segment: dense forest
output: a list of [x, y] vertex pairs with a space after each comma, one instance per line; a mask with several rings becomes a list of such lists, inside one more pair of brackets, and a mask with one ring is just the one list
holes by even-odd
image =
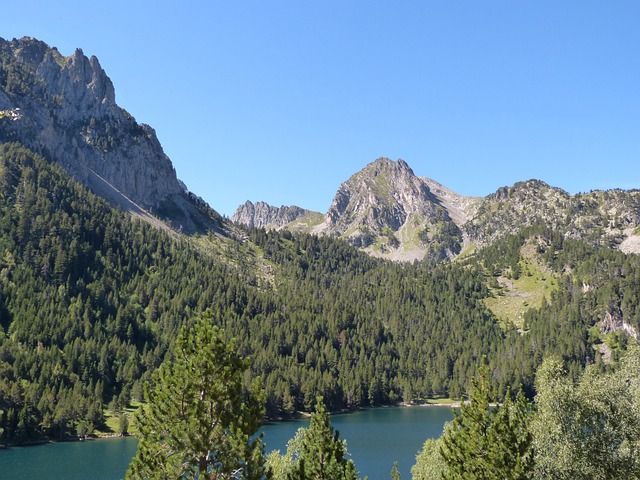
[[[567, 240], [543, 227], [529, 227], [461, 260], [399, 264], [372, 258], [338, 239], [257, 229], [238, 231], [237, 240], [214, 235], [189, 237], [158, 230], [112, 207], [68, 177], [63, 170], [16, 143], [0, 144], [0, 399], [2, 443], [69, 436], [80, 423], [101, 425], [107, 404], [115, 410], [143, 397], [143, 384], [171, 353], [178, 331], [207, 309], [228, 338], [237, 338], [239, 353], [250, 358], [251, 375], [261, 377], [267, 395], [266, 408], [269, 417], [286, 417], [299, 410], [311, 411], [320, 394], [330, 410], [406, 402], [421, 402], [433, 397], [459, 398], [467, 391], [479, 359], [486, 356], [492, 376], [492, 398], [498, 399], [522, 385], [529, 398], [535, 394], [535, 372], [549, 353], [560, 354], [574, 380], [590, 362], [607, 369], [597, 345], [606, 344], [614, 360], [629, 340], [624, 330], [599, 327], [605, 318], [640, 329], [640, 271], [638, 258], [587, 241]], [[534, 242], [536, 257], [557, 280], [558, 286], [539, 307], [528, 310], [523, 328], [502, 324], [487, 307], [484, 299], [497, 294], [493, 286], [497, 275], [520, 275], [523, 246]]]

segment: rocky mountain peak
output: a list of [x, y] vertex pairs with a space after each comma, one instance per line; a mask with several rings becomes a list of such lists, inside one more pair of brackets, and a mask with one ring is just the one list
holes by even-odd
[[[428, 178], [418, 177], [404, 160], [393, 161], [382, 156], [354, 174], [340, 186], [328, 211], [324, 215], [295, 207], [272, 207], [262, 202], [255, 203], [247, 202], [239, 207], [233, 217], [235, 222], [249, 226], [286, 229], [340, 237], [373, 255], [400, 261], [410, 261], [422, 259], [426, 256], [433, 259], [452, 257], [459, 253], [463, 240], [461, 231], [450, 215], [449, 208], [460, 219], [466, 220], [472, 210], [470, 206], [476, 200], [458, 195]], [[435, 193], [431, 191], [430, 185], [435, 189]]]
[[266, 227], [278, 228], [290, 223], [304, 216], [308, 211], [296, 206], [288, 206], [274, 207], [264, 202], [259, 201], [255, 203], [248, 201], [236, 209], [232, 217], [232, 221], [246, 226], [259, 228]]
[[485, 197], [468, 197], [457, 193], [429, 178], [416, 176], [407, 163], [402, 160], [395, 161], [382, 157], [369, 164], [352, 176], [340, 186], [323, 221], [315, 221], [282, 223], [288, 218], [274, 207], [248, 203], [240, 207], [233, 219], [241, 224], [289, 229], [342, 237], [355, 246], [375, 255], [395, 260], [410, 261], [426, 257], [437, 259], [456, 256], [465, 248], [480, 248], [526, 227], [538, 225], [560, 232], [568, 238], [582, 238], [597, 244], [617, 246], [626, 253], [640, 253], [640, 190], [611, 190], [572, 195], [563, 190], [536, 179], [518, 182], [513, 185], [499, 188], [496, 192]]
[[367, 227], [376, 232], [386, 227], [396, 230], [404, 224], [410, 214], [429, 215], [433, 213], [433, 197], [428, 187], [420, 178], [415, 176], [408, 164], [402, 160], [395, 162], [387, 158], [379, 158], [354, 175], [340, 186], [326, 215], [327, 223], [336, 233], [341, 235], [351, 228]]
[[211, 227], [221, 219], [213, 210], [199, 202], [180, 185], [171, 161], [165, 154], [152, 128], [143, 124], [138, 124], [130, 114], [115, 103], [115, 91], [112, 83], [94, 55], [90, 59], [79, 48], [71, 56], [63, 56], [58, 50], [30, 37], [8, 41], [0, 38], [0, 109], [20, 108], [22, 121], [0, 124], [0, 141], [20, 141], [28, 147], [63, 166], [70, 174], [102, 196], [127, 210], [147, 210], [168, 220], [177, 228], [192, 231]]
[[385, 256], [399, 260], [422, 259], [426, 254], [438, 258], [454, 255], [459, 249], [460, 239], [453, 239], [459, 233], [455, 224], [439, 200], [431, 191], [426, 181], [416, 175], [404, 160], [395, 161], [382, 157], [371, 163], [351, 177], [340, 186], [326, 215], [324, 224], [316, 229], [332, 235], [344, 237], [354, 245], [368, 250], [372, 254]]

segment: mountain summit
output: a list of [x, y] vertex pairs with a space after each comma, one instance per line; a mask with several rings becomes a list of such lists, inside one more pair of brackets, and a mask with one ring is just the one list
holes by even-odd
[[444, 230], [459, 236], [457, 228], [438, 198], [432, 193], [426, 182], [415, 174], [406, 162], [400, 159], [395, 162], [385, 157], [376, 160], [355, 174], [340, 186], [326, 215], [324, 224], [317, 229], [335, 236], [343, 236], [356, 246], [366, 249], [375, 254], [390, 254], [392, 258], [409, 260], [422, 257], [425, 251], [436, 258], [451, 257], [460, 251], [460, 239], [450, 238], [441, 243], [439, 236]]
[[[410, 261], [427, 257], [434, 259], [452, 258], [460, 252], [462, 245], [462, 234], [452, 217], [466, 219], [463, 204], [473, 202], [465, 197], [458, 196], [432, 180], [416, 176], [407, 163], [400, 159], [396, 161], [381, 157], [354, 174], [340, 186], [326, 215], [294, 207], [271, 207], [263, 202], [248, 202], [238, 208], [232, 218], [235, 222], [249, 226], [288, 229], [345, 238], [351, 244], [373, 255], [403, 261]], [[437, 194], [432, 193], [431, 188], [435, 189]]]
[[88, 58], [79, 48], [72, 56], [62, 56], [59, 51], [36, 39], [25, 37], [18, 40], [7, 41], [0, 38], [0, 109], [20, 108], [22, 117], [20, 122], [3, 122], [0, 126], [0, 141], [18, 141], [64, 167], [70, 174], [102, 196], [127, 210], [144, 215], [149, 211], [171, 222], [175, 228], [192, 231], [214, 227], [220, 217], [198, 198], [188, 192], [177, 178], [172, 163], [165, 154], [152, 128], [144, 124], [138, 124], [130, 114], [115, 103], [115, 88], [95, 56]]

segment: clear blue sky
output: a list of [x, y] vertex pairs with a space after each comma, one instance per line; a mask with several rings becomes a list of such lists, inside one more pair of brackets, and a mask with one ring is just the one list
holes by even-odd
[[482, 196], [522, 179], [537, 178], [573, 193], [606, 188], [640, 188], [640, 1], [604, 1], [364, 1], [324, 0], [320, 2], [266, 0], [244, 1], [59, 1], [21, 0], [3, 2], [0, 15], [0, 36], [7, 39], [26, 35], [39, 38], [69, 56], [79, 46], [88, 56], [96, 55], [115, 85], [117, 102], [139, 120], [154, 127], [180, 178], [221, 213], [229, 215], [247, 199], [326, 212], [340, 183], [379, 156], [405, 159], [417, 175], [428, 176], [462, 194]]

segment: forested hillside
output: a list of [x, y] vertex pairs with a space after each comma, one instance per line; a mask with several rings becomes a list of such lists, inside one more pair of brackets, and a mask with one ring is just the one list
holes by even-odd
[[508, 335], [499, 348], [498, 356], [492, 369], [494, 379], [500, 387], [500, 396], [504, 393], [504, 385], [512, 381], [511, 365], [515, 365], [516, 383], [522, 383], [525, 389], [531, 389], [536, 370], [545, 356], [554, 353], [563, 356], [573, 380], [578, 377], [584, 365], [595, 362], [604, 368], [606, 364], [616, 361], [621, 350], [626, 348], [628, 342], [635, 342], [640, 326], [640, 256], [627, 255], [615, 249], [594, 246], [588, 242], [568, 239], [542, 226], [527, 228], [478, 253], [478, 260], [494, 275], [505, 273], [513, 277], [530, 274], [523, 272], [524, 249], [535, 245], [535, 256], [557, 283], [558, 288], [545, 297], [540, 308], [531, 308], [525, 313], [522, 333]]
[[[207, 308], [229, 337], [237, 337], [241, 355], [250, 355], [252, 373], [262, 377], [267, 391], [267, 413], [273, 417], [311, 409], [320, 393], [330, 409], [420, 401], [436, 396], [460, 397], [466, 391], [479, 358], [486, 354], [492, 372], [495, 398], [522, 383], [531, 396], [535, 371], [547, 353], [559, 352], [577, 373], [584, 364], [603, 360], [593, 344], [606, 344], [612, 359], [640, 326], [638, 257], [564, 238], [541, 227], [531, 228], [492, 246], [463, 261], [398, 264], [370, 257], [342, 241], [326, 237], [251, 229], [243, 241], [206, 237], [171, 236], [113, 208], [69, 178], [63, 170], [16, 143], [0, 145], [0, 325], [0, 405], [4, 443], [48, 437], [59, 438], [75, 432], [79, 422], [101, 425], [106, 405], [118, 407], [142, 398], [142, 385], [165, 358], [179, 328]], [[529, 310], [523, 330], [498, 321], [483, 300], [495, 294], [495, 275], [518, 275], [524, 245], [535, 240], [537, 257], [557, 280], [557, 288], [538, 309]]]
[[[112, 208], [73, 181], [61, 170], [17, 144], [4, 144], [0, 153], [2, 190], [1, 273], [2, 325], [0, 407], [4, 412], [4, 436], [19, 439], [68, 435], [80, 420], [100, 424], [104, 405], [114, 401], [122, 405], [141, 396], [141, 384], [162, 361], [178, 327], [191, 319], [194, 313], [209, 308], [228, 333], [238, 338], [245, 354], [251, 355], [253, 370], [265, 378], [270, 415], [282, 415], [310, 406], [320, 392], [332, 408], [384, 403], [436, 394], [461, 393], [469, 367], [465, 359], [489, 352], [493, 343], [480, 340], [500, 336], [499, 330], [478, 301], [486, 290], [476, 273], [444, 265], [432, 271], [428, 268], [397, 265], [375, 260], [336, 240], [254, 230], [249, 235], [274, 272], [271, 281], [262, 281], [241, 261], [243, 245], [237, 244], [224, 260], [202, 252], [184, 237], [179, 241]], [[461, 343], [451, 332], [474, 331], [476, 340]]]

